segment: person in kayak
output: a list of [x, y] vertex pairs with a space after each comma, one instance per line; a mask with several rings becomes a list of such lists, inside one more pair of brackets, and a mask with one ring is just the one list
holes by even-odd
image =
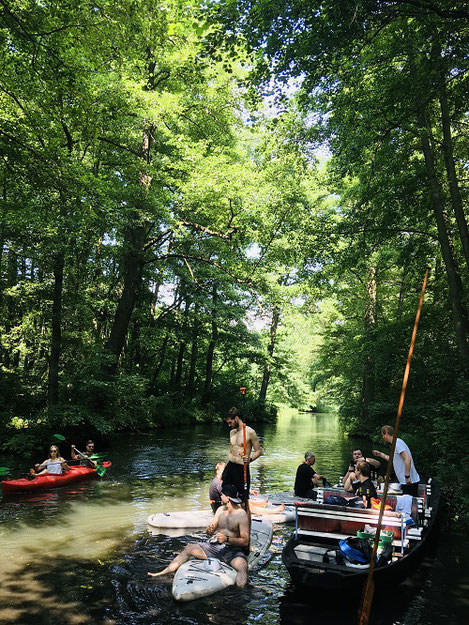
[[247, 488], [249, 493], [250, 485], [250, 477], [249, 464], [254, 461], [262, 455], [262, 450], [256, 433], [253, 428], [246, 426], [246, 455], [244, 455], [243, 446], [243, 429], [244, 423], [236, 407], [232, 407], [228, 412], [225, 418], [227, 424], [230, 428], [230, 450], [228, 456], [228, 460], [222, 475], [223, 486], [230, 485], [234, 486], [244, 503], [247, 493], [244, 493], [244, 465], [246, 465], [247, 473]]
[[247, 557], [243, 551], [249, 543], [249, 521], [247, 513], [240, 505], [242, 501], [234, 486], [227, 485], [222, 488], [221, 500], [223, 505], [217, 510], [212, 523], [207, 527], [206, 531], [212, 538], [205, 542], [189, 543], [178, 556], [177, 555], [166, 568], [157, 573], [147, 572], [148, 577], [156, 577], [176, 572], [180, 566], [192, 557], [197, 559], [204, 560], [211, 558], [216, 558], [228, 564], [237, 571], [236, 586], [245, 587], [248, 577], [248, 568]]
[[46, 460], [40, 464], [35, 464], [35, 471], [36, 475], [49, 474], [61, 474], [65, 471], [71, 470], [67, 463], [65, 459], [60, 456], [60, 452], [57, 446], [52, 445], [49, 450], [50, 457]]
[[79, 452], [76, 449], [74, 444], [71, 445], [71, 456], [72, 460], [79, 460], [79, 466], [86, 466], [96, 468], [97, 463], [88, 457], [95, 453], [95, 444], [93, 440], [88, 440], [85, 447], [86, 451], [84, 452]]

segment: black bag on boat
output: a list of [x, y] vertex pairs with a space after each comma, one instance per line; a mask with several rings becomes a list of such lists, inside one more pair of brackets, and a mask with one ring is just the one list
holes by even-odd
[[388, 564], [392, 557], [393, 549], [393, 548], [392, 544], [387, 544], [380, 554], [377, 559], [376, 567], [384, 566], [384, 565]]
[[356, 497], [348, 500], [346, 505], [349, 507], [354, 508], [365, 508], [365, 506], [361, 497]]
[[331, 496], [325, 499], [323, 503], [329, 505], [333, 505], [346, 506], [347, 504], [347, 499], [341, 496], [337, 495], [331, 495]]
[[335, 549], [328, 549], [323, 556], [323, 563], [333, 564], [344, 565], [344, 559], [340, 551]]
[[353, 537], [348, 537], [348, 538], [340, 540], [339, 545], [340, 552], [343, 558], [354, 564], [366, 564], [370, 562], [372, 552], [372, 548], [368, 539], [365, 539]]

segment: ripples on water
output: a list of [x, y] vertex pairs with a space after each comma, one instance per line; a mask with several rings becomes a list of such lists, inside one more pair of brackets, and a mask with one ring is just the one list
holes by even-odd
[[[77, 625], [82, 624], [151, 625], [253, 623], [298, 625], [312, 621], [342, 624], [355, 623], [356, 608], [338, 597], [334, 605], [325, 605], [313, 591], [307, 599], [290, 586], [288, 574], [281, 562], [281, 549], [292, 528], [283, 526], [278, 527], [266, 565], [251, 573], [249, 586], [241, 592], [233, 587], [211, 597], [180, 605], [172, 600], [170, 579], [147, 579], [146, 571], [162, 569], [189, 541], [203, 539], [203, 532], [196, 532], [190, 536], [176, 537], [149, 534], [145, 520], [149, 514], [162, 511], [207, 508], [208, 490], [216, 462], [227, 457], [228, 429], [221, 425], [195, 427], [144, 435], [122, 435], [112, 441], [110, 451], [113, 467], [105, 479], [32, 495], [4, 499], [0, 506], [0, 623]], [[327, 415], [295, 415], [280, 419], [277, 424], [257, 429], [266, 454], [251, 466], [253, 485], [263, 492], [291, 490], [296, 469], [308, 448], [317, 454], [317, 470], [333, 481], [345, 470], [354, 443], [343, 436], [334, 417]], [[445, 625], [461, 624], [460, 612], [467, 606], [462, 598], [465, 580], [453, 571], [454, 587], [448, 593], [448, 571], [454, 563], [457, 545], [442, 553], [448, 568], [441, 567], [441, 556], [436, 563], [428, 560], [415, 576], [392, 593], [392, 603], [377, 601], [374, 624], [436, 625], [445, 611]], [[467, 550], [458, 554], [461, 566], [467, 562]], [[1, 464], [8, 464], [9, 459], [2, 458]]]

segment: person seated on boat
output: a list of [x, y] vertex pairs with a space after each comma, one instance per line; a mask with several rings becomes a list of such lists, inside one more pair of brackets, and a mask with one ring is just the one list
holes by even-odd
[[235, 487], [230, 484], [222, 487], [221, 499], [223, 504], [217, 511], [212, 523], [208, 526], [206, 531], [212, 538], [205, 542], [189, 543], [178, 556], [176, 556], [168, 566], [158, 573], [147, 572], [147, 576], [156, 577], [176, 572], [180, 566], [192, 557], [197, 559], [204, 560], [211, 558], [216, 558], [228, 564], [237, 571], [236, 586], [245, 587], [248, 577], [248, 563], [244, 549], [248, 547], [250, 538], [249, 533], [249, 521], [247, 513], [240, 505], [242, 501]]
[[222, 504], [221, 498], [222, 490], [222, 482], [221, 477], [223, 473], [226, 463], [224, 462], [218, 462], [215, 467], [216, 474], [211, 483], [209, 489], [209, 495], [211, 507], [214, 514]]
[[397, 516], [399, 517], [404, 516], [404, 522], [406, 526], [410, 526], [416, 524], [412, 516], [412, 495], [401, 495], [396, 498], [396, 506], [394, 511], [388, 511], [387, 514], [391, 516]]
[[[331, 499], [337, 505], [346, 505], [352, 507], [360, 507], [372, 508], [371, 498], [377, 498], [376, 489], [371, 478], [371, 466], [362, 458], [357, 462], [357, 466], [354, 472], [348, 476], [344, 487], [348, 493], [353, 493], [353, 497], [348, 497], [334, 496], [325, 500], [325, 503], [331, 503]], [[340, 504], [338, 500], [341, 500]]]
[[71, 454], [72, 460], [78, 460], [80, 466], [86, 466], [96, 468], [97, 463], [88, 457], [91, 456], [95, 453], [95, 443], [91, 440], [87, 440], [85, 447], [86, 452], [79, 452], [76, 448], [74, 444], [71, 445]]
[[[393, 468], [396, 475], [397, 479], [401, 486], [402, 493], [417, 497], [418, 495], [418, 487], [420, 480], [420, 476], [416, 470], [410, 450], [406, 443], [401, 438], [396, 438], [396, 442], [393, 460]], [[384, 441], [392, 445], [394, 434], [394, 427], [386, 425], [381, 428], [381, 434]], [[374, 456], [380, 457], [386, 461], [390, 461], [388, 455], [378, 450], [371, 450]]]
[[294, 492], [296, 496], [316, 500], [317, 498], [317, 491], [313, 488], [321, 485], [321, 480], [324, 484], [325, 477], [316, 472], [313, 468], [315, 461], [315, 454], [308, 450], [305, 454], [305, 460], [298, 466], [295, 479]]
[[358, 463], [356, 470], [357, 482], [352, 483], [352, 488], [356, 496], [363, 498], [363, 502], [367, 508], [371, 508], [371, 498], [377, 498], [377, 494], [376, 489], [371, 479], [371, 465], [365, 461]]
[[352, 450], [352, 458], [342, 479], [344, 485], [350, 473], [354, 473], [356, 468], [357, 462], [362, 459], [364, 459], [363, 456], [362, 452], [359, 448], [355, 448], [357, 449]]
[[46, 460], [40, 464], [35, 464], [35, 469], [36, 475], [49, 474], [61, 474], [65, 471], [71, 470], [67, 463], [65, 459], [60, 456], [60, 452], [57, 446], [52, 445], [49, 450], [50, 457]]
[[371, 466], [371, 479], [377, 479], [377, 472], [380, 467], [380, 462], [373, 458], [368, 457], [364, 457], [361, 449], [357, 448], [352, 451], [352, 458], [346, 471], [342, 479], [342, 483], [345, 484], [346, 481], [350, 474], [355, 472], [356, 466], [358, 461], [362, 460], [366, 460]]
[[362, 457], [357, 459], [357, 462], [353, 470], [349, 470], [344, 478], [343, 489], [348, 492], [354, 492], [354, 485], [358, 486], [359, 484], [358, 473], [357, 469], [360, 464], [366, 462], [364, 458]]

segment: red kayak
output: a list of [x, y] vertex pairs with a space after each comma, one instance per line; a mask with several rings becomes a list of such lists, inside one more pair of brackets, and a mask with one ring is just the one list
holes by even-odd
[[[96, 469], [90, 467], [77, 465], [77, 466], [70, 466], [70, 470], [60, 474], [45, 474], [39, 475], [32, 479], [23, 478], [14, 480], [5, 480], [1, 482], [3, 494], [14, 494], [24, 492], [29, 492], [55, 488], [67, 485], [71, 483], [97, 477]], [[110, 467], [112, 463], [110, 461], [106, 461], [101, 464], [106, 469]]]

